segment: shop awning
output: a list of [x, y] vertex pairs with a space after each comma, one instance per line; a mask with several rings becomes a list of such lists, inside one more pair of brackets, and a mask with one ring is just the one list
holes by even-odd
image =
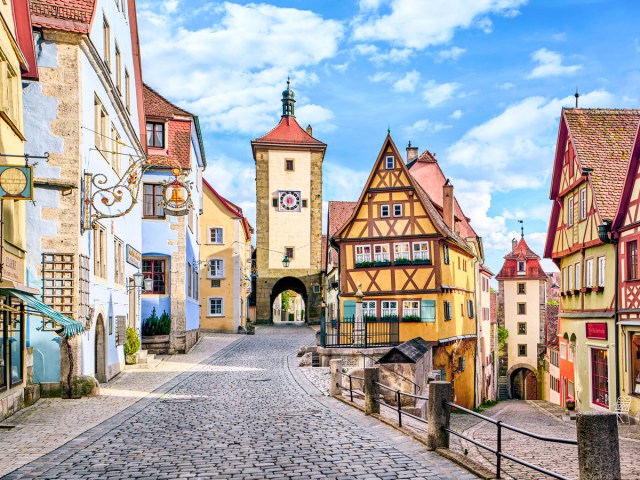
[[8, 294], [17, 298], [25, 303], [27, 307], [27, 313], [34, 313], [49, 318], [63, 329], [62, 336], [67, 337], [71, 337], [84, 332], [84, 326], [79, 322], [58, 312], [32, 295], [30, 294], [13, 289], [0, 289], [1, 292]]
[[640, 326], [640, 319], [635, 319], [633, 320], [624, 320], [617, 322], [617, 325], [624, 326]]

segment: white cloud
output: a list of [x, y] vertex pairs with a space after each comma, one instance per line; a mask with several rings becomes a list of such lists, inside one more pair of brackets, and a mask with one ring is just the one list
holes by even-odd
[[559, 42], [562, 42], [567, 40], [567, 34], [565, 33], [557, 33], [552, 35], [552, 39]]
[[156, 3], [150, 0], [144, 0], [138, 4], [142, 55], [144, 62], [145, 79], [154, 87], [181, 106], [198, 114], [206, 128], [252, 134], [261, 133], [272, 127], [279, 113], [279, 99], [287, 75], [291, 73], [293, 90], [298, 90], [317, 81], [317, 76], [308, 72], [308, 68], [336, 55], [344, 28], [339, 22], [325, 19], [313, 12], [261, 4], [240, 5], [226, 2], [209, 11], [217, 16], [215, 20], [202, 13], [199, 29], [189, 29], [175, 12], [188, 12], [183, 0], [165, 0], [163, 9], [158, 9]]
[[432, 122], [426, 119], [416, 121], [413, 125], [405, 128], [405, 133], [410, 137], [415, 135], [415, 134], [424, 132], [431, 133], [435, 133], [452, 127], [448, 125], [438, 122]]
[[330, 110], [321, 106], [312, 104], [307, 104], [296, 110], [296, 116], [301, 126], [304, 128], [309, 124], [313, 127], [314, 131], [317, 130], [323, 132], [333, 131], [336, 127], [331, 121], [334, 117], [333, 112]]
[[484, 17], [479, 19], [476, 23], [477, 27], [481, 29], [482, 29], [485, 34], [489, 34], [492, 33], [493, 29], [493, 23], [490, 18], [486, 17]]
[[423, 94], [423, 98], [429, 107], [434, 107], [454, 97], [455, 92], [460, 88], [460, 84], [454, 82], [439, 84], [432, 80], [430, 80], [426, 85]]
[[501, 84], [496, 85], [496, 89], [497, 88], [500, 90], [509, 90], [514, 88], [515, 86], [516, 85], [510, 82], [506, 82]]
[[347, 70], [349, 66], [349, 62], [345, 62], [341, 64], [334, 64], [333, 66], [334, 70], [339, 71], [337, 72], [343, 73]]
[[[517, 13], [517, 8], [524, 4], [527, 0], [480, 0], [476, 1], [460, 0], [389, 0], [390, 13], [380, 15], [376, 12], [366, 13], [354, 20], [353, 38], [358, 41], [386, 41], [404, 48], [423, 49], [429, 46], [443, 44], [451, 40], [456, 30], [478, 26], [486, 31], [488, 27], [486, 20], [490, 14], [506, 16], [512, 16]], [[378, 6], [381, 2], [364, 0], [361, 4]]]
[[341, 164], [337, 164], [327, 160], [323, 164], [323, 176], [324, 180], [323, 187], [323, 197], [337, 201], [355, 201], [360, 194], [369, 175], [370, 170], [362, 171], [355, 170]]
[[[503, 112], [486, 122], [471, 129], [447, 150], [446, 155], [451, 163], [467, 167], [474, 167], [474, 174], [480, 178], [492, 181], [495, 189], [502, 191], [523, 188], [538, 188], [547, 180], [551, 166], [559, 117], [562, 106], [571, 105], [575, 99], [571, 96], [560, 99], [546, 99], [542, 97], [529, 97], [515, 104], [508, 106]], [[581, 96], [581, 106], [586, 107], [592, 106], [609, 107], [616, 101], [613, 95], [605, 91], [594, 91]]]
[[460, 109], [456, 110], [448, 117], [451, 119], [457, 120], [461, 118], [463, 115], [463, 114], [462, 110], [458, 110]]
[[541, 48], [532, 54], [531, 57], [538, 65], [531, 71], [527, 78], [531, 79], [548, 77], [552, 76], [571, 75], [582, 69], [582, 65], [562, 65], [563, 56], [559, 53], [548, 50], [545, 48]]
[[410, 48], [405, 48], [401, 49], [393, 48], [387, 51], [383, 51], [375, 45], [369, 44], [360, 44], [355, 46], [355, 52], [368, 57], [371, 62], [377, 65], [382, 65], [388, 63], [406, 63], [413, 52]]
[[441, 62], [447, 60], [456, 61], [460, 56], [466, 52], [466, 49], [454, 46], [448, 49], [438, 52], [436, 59], [436, 61]]
[[368, 77], [368, 79], [372, 82], [377, 83], [391, 81], [393, 76], [391, 72], [377, 72], [373, 75]]
[[409, 72], [403, 77], [397, 81], [393, 85], [393, 89], [398, 92], [414, 92], [420, 79], [420, 73], [415, 70]]

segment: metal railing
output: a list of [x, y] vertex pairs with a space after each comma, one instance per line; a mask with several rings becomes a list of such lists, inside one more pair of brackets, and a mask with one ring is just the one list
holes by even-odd
[[355, 317], [348, 317], [342, 320], [321, 321], [321, 327], [320, 334], [322, 347], [357, 348], [359, 347], [364, 348], [394, 346], [399, 345], [399, 319], [363, 319], [361, 324], [355, 322]]
[[363, 390], [364, 388], [364, 379], [365, 378], [356, 376], [350, 375], [345, 375], [348, 377], [349, 381], [349, 388], [346, 388], [341, 385], [340, 387], [342, 391], [349, 391], [350, 399], [350, 401], [353, 403], [354, 392], [357, 396], [364, 398], [364, 391], [359, 391], [354, 389], [353, 386], [353, 379], [359, 380], [362, 381], [363, 385]]
[[411, 394], [398, 389], [394, 389], [378, 382], [375, 382], [376, 386], [385, 390], [394, 392], [397, 405], [397, 407], [380, 400], [384, 396], [379, 396], [378, 402], [379, 404], [396, 411], [398, 415], [398, 426], [402, 428], [402, 416], [405, 415], [421, 423], [428, 424], [428, 420], [412, 414], [406, 411], [402, 410], [402, 397], [405, 396], [419, 400], [423, 400], [428, 401], [428, 397]]
[[[407, 382], [412, 384], [417, 391], [421, 391], [421, 387], [416, 383], [407, 377], [399, 373], [383, 364], [378, 364], [377, 366], [384, 369], [389, 372], [397, 376], [403, 380]], [[364, 352], [360, 351], [359, 353], [364, 357], [377, 361], [375, 357]]]
[[447, 432], [463, 439], [479, 447], [489, 451], [496, 455], [496, 478], [501, 479], [501, 460], [504, 458], [541, 473], [560, 480], [570, 480], [569, 478], [528, 462], [512, 455], [506, 453], [502, 451], [502, 430], [505, 429], [542, 441], [562, 444], [577, 445], [577, 440], [564, 439], [539, 435], [504, 423], [500, 420], [496, 420], [450, 402], [443, 402], [448, 406], [469, 414], [493, 424], [497, 426], [496, 443], [496, 448], [491, 447], [466, 436], [447, 427], [441, 427]]

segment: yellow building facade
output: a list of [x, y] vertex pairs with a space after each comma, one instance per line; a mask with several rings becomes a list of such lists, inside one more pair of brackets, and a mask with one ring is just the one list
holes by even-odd
[[347, 323], [355, 314], [356, 293], [360, 285], [364, 295], [363, 316], [374, 321], [399, 321], [399, 342], [419, 337], [433, 343], [433, 369], [441, 372], [441, 378], [453, 382], [455, 402], [466, 407], [475, 407], [475, 355], [476, 345], [475, 296], [475, 254], [466, 241], [455, 232], [453, 209], [453, 186], [444, 185], [444, 214], [436, 209], [426, 193], [410, 174], [392, 139], [388, 136], [375, 163], [367, 182], [349, 220], [332, 237], [339, 250], [340, 278], [340, 318]]
[[200, 326], [201, 330], [234, 332], [245, 330], [248, 316], [248, 298], [251, 292], [251, 238], [252, 228], [243, 214], [241, 209], [223, 197], [207, 182], [203, 180], [203, 210], [200, 219], [200, 255], [204, 263], [200, 277], [200, 295], [201, 301]]

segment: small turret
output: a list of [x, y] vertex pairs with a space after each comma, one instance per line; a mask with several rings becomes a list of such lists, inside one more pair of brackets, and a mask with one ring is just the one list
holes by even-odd
[[282, 117], [295, 117], [294, 110], [295, 98], [295, 94], [290, 88], [290, 77], [287, 80], [287, 89], [282, 92], [282, 96], [283, 112]]

